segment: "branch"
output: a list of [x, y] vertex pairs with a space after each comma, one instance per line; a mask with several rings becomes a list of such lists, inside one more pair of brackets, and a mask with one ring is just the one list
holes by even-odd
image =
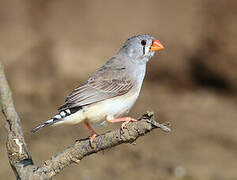
[[59, 173], [62, 169], [66, 167], [72, 163], [78, 163], [85, 157], [103, 150], [125, 143], [133, 143], [136, 139], [157, 128], [161, 128], [164, 132], [169, 132], [170, 130], [166, 125], [157, 123], [153, 118], [153, 112], [147, 112], [140, 118], [139, 118], [137, 122], [130, 123], [125, 127], [128, 127], [124, 130], [119, 129], [111, 131], [96, 137], [93, 141], [94, 148], [91, 148], [88, 138], [86, 139], [79, 140], [74, 144], [55, 156], [53, 156], [50, 160], [46, 161], [42, 168], [38, 170], [38, 173], [45, 173], [51, 177]]
[[9, 161], [12, 166], [18, 162], [22, 161], [23, 160], [28, 159], [32, 161], [27, 148], [22, 131], [21, 126], [21, 122], [19, 117], [16, 111], [15, 110], [12, 98], [11, 92], [5, 77], [3, 65], [0, 62], [0, 96], [1, 108], [4, 115], [6, 119], [5, 123], [5, 127], [7, 132], [7, 140], [6, 144]]
[[20, 119], [18, 115], [15, 110], [12, 98], [10, 89], [6, 80], [4, 73], [4, 69], [2, 64], [0, 64], [0, 99], [2, 111], [6, 119], [5, 127], [7, 131], [8, 135], [7, 142], [7, 147], [10, 163], [14, 164], [14, 163], [22, 160], [27, 158], [30, 159], [30, 158], [22, 132]]
[[11, 92], [5, 77], [3, 66], [0, 61], [0, 104], [4, 115], [6, 119], [5, 124], [6, 129], [7, 133], [7, 140], [6, 144], [9, 161], [17, 179], [28, 179], [35, 180], [50, 179], [57, 174], [64, 168], [72, 163], [79, 163], [84, 157], [115, 146], [119, 145], [123, 143], [131, 143], [141, 136], [142, 136], [154, 129], [159, 128], [168, 133], [171, 130], [164, 124], [160, 124], [156, 122], [153, 118], [153, 113], [149, 112], [145, 113], [137, 122], [129, 123], [127, 124], [127, 128], [123, 131], [119, 129], [106, 133], [96, 137], [93, 142], [95, 148], [91, 148], [89, 143], [89, 139], [82, 139], [77, 141], [71, 146], [46, 161], [42, 167], [34, 165], [33, 161], [30, 155], [26, 144], [24, 138], [22, 131], [20, 118], [15, 110], [11, 94]]
[[30, 155], [26, 144], [24, 138], [21, 126], [21, 121], [15, 109], [10, 89], [4, 73], [4, 68], [2, 63], [0, 61], [0, 105], [3, 113], [5, 117], [5, 127], [7, 134], [6, 146], [9, 162], [15, 174], [17, 180], [18, 179], [43, 179], [47, 177], [43, 175], [39, 177], [37, 174], [32, 174], [33, 170], [38, 166], [33, 166], [33, 161]]

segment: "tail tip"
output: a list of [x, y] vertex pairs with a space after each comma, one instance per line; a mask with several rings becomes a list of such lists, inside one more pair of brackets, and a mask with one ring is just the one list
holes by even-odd
[[31, 130], [32, 134], [33, 133], [37, 132], [40, 128], [41, 127], [37, 127]]
[[33, 133], [37, 132], [38, 131], [42, 128], [46, 126], [47, 125], [43, 124], [39, 126], [38, 126], [32, 130], [30, 131]]

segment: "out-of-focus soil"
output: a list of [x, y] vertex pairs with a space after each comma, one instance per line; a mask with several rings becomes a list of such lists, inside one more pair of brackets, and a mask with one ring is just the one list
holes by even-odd
[[[237, 3], [233, 0], [223, 1], [205, 0], [163, 1], [159, 0], [135, 1], [84, 1], [42, 0], [34, 1], [0, 0], [0, 59], [4, 64], [9, 83], [12, 89], [17, 110], [21, 118], [24, 134], [34, 161], [39, 165], [77, 140], [89, 136], [89, 132], [83, 125], [73, 126], [62, 126], [46, 128], [36, 134], [31, 133], [32, 128], [45, 121], [56, 113], [56, 109], [63, 103], [65, 97], [72, 89], [85, 80], [110, 57], [115, 54], [126, 39], [134, 34], [143, 33], [152, 34], [163, 43], [166, 49], [156, 54], [148, 64], [146, 78], [140, 96], [131, 113], [135, 118], [147, 110], [153, 110], [159, 122], [170, 121], [172, 125], [172, 132], [167, 134], [158, 130], [154, 131], [137, 141], [135, 145], [123, 145], [88, 157], [81, 161], [79, 165], [72, 165], [59, 174], [55, 179], [127, 179], [172, 180], [176, 179], [191, 180], [232, 180], [237, 179], [237, 133], [236, 129], [237, 111], [237, 62], [236, 13]], [[0, 178], [8, 180], [15, 178], [8, 162], [5, 146], [5, 131], [1, 120], [0, 133]], [[107, 127], [112, 130], [120, 125]], [[104, 132], [104, 128], [97, 131]]]

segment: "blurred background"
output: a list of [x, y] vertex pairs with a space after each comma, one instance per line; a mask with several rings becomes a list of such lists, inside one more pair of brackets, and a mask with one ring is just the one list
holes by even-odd
[[[5, 69], [14, 97], [16, 108], [22, 120], [23, 129], [27, 143], [34, 161], [39, 165], [77, 140], [89, 136], [89, 132], [83, 124], [76, 126], [60, 126], [53, 128], [47, 128], [35, 134], [31, 133], [32, 128], [42, 123], [55, 114], [58, 107], [64, 102], [64, 98], [74, 88], [85, 80], [110, 57], [116, 53], [128, 37], [141, 33], [148, 33], [153, 35], [163, 43], [166, 49], [157, 53], [148, 64], [146, 77], [139, 99], [130, 113], [136, 118], [148, 109], [154, 111], [159, 122], [170, 121], [172, 125], [172, 132], [167, 134], [158, 130], [154, 131], [137, 141], [135, 145], [123, 145], [86, 158], [78, 165], [71, 166], [55, 177], [55, 179], [81, 179], [85, 180], [120, 179], [133, 180], [137, 179], [160, 180], [232, 180], [237, 179], [237, 133], [236, 129], [237, 113], [237, 12], [237, 0], [185, 0], [181, 1], [163, 0], [125, 0], [115, 1], [105, 0], [101, 1], [65, 0], [39, 0], [35, 1], [25, 0], [0, 0], [0, 59], [5, 65]], [[6, 135], [1, 120], [0, 129], [0, 177], [7, 180], [15, 179], [13, 172], [9, 166], [5, 146]], [[104, 132], [104, 128], [97, 131]]]

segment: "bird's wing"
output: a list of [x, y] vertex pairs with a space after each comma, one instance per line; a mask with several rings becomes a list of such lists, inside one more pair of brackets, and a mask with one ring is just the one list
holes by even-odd
[[124, 67], [118, 66], [112, 67], [105, 64], [105, 65], [98, 70], [87, 82], [81, 85], [74, 90], [67, 97], [65, 101], [65, 104], [59, 108], [59, 111], [71, 108], [83, 106], [101, 101], [110, 98], [122, 95], [128, 92], [134, 85], [134, 81], [131, 80], [126, 74], [126, 68]]

